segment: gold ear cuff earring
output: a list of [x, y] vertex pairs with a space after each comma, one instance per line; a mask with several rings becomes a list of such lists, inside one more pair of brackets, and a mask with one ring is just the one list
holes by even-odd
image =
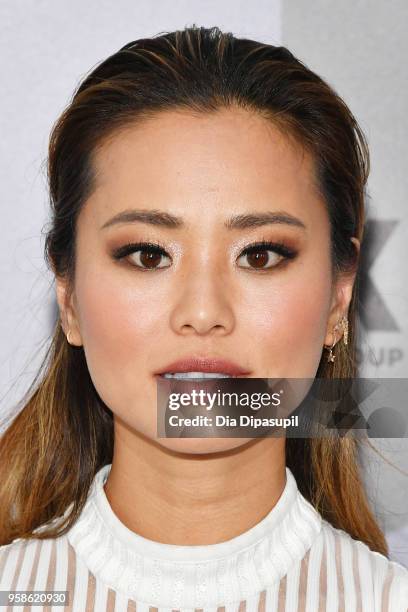
[[70, 331], [69, 329], [66, 335], [67, 340], [69, 344], [72, 344], [72, 341], [70, 339]]
[[70, 339], [70, 333], [71, 333], [69, 329], [67, 333], [65, 333], [65, 330], [62, 324], [63, 323], [60, 323], [62, 330], [66, 336], [66, 339], [68, 343], [72, 345], [72, 341]]
[[333, 351], [335, 345], [337, 340], [337, 332], [341, 326], [343, 330], [343, 341], [346, 346], [348, 343], [348, 320], [347, 316], [343, 315], [339, 322], [335, 326], [333, 331], [334, 335], [334, 339], [331, 346], [325, 346], [329, 351], [327, 362], [334, 362], [335, 358]]

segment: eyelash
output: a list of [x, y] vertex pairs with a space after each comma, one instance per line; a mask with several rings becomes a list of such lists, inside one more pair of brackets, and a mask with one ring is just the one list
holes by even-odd
[[[245, 247], [238, 257], [249, 255], [255, 252], [272, 250], [285, 259], [269, 268], [261, 268], [257, 269], [250, 266], [246, 268], [259, 272], [266, 272], [277, 267], [286, 260], [290, 260], [296, 258], [297, 252], [282, 242], [274, 242], [262, 240]], [[136, 243], [129, 243], [124, 245], [113, 251], [112, 256], [115, 260], [120, 260], [135, 252], [141, 251], [145, 251], [165, 256], [168, 256], [168, 254], [160, 243], [148, 242], [138, 242]], [[149, 269], [135, 264], [129, 264], [142, 271], [153, 271], [159, 269], [163, 269], [158, 267]], [[165, 269], [170, 266], [164, 266]]]

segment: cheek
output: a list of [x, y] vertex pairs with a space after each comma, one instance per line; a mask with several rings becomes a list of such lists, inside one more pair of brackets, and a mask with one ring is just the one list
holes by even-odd
[[154, 318], [151, 306], [145, 295], [136, 291], [128, 291], [122, 287], [116, 287], [114, 282], [109, 280], [95, 279], [95, 281], [78, 286], [77, 293], [79, 306], [81, 333], [84, 345], [104, 359], [113, 365], [112, 360], [122, 363], [122, 356], [128, 359], [133, 355], [136, 359], [141, 358], [146, 348], [146, 342], [150, 338], [154, 327]]
[[300, 265], [274, 279], [248, 289], [243, 310], [244, 329], [252, 330], [251, 337], [255, 338], [262, 371], [266, 371], [265, 376], [314, 377], [321, 357], [330, 305], [331, 289], [331, 279], [329, 270], [321, 263], [316, 262], [312, 265]]
[[91, 275], [77, 273], [76, 291], [82, 340], [89, 373], [98, 395], [117, 417], [146, 436], [155, 437], [157, 413], [156, 408], [156, 383], [148, 379], [151, 373], [147, 371], [148, 356], [152, 349], [153, 344], [158, 342], [157, 326], [165, 300], [154, 300], [144, 291], [135, 290], [135, 279], [130, 275], [125, 277], [116, 271], [97, 273], [94, 268]]
[[[100, 397], [113, 412], [121, 416], [134, 412], [137, 406], [146, 403], [146, 389], [140, 383], [146, 376], [147, 355], [151, 352], [156, 342], [157, 321], [161, 314], [158, 310], [165, 301], [152, 301], [145, 292], [135, 290], [135, 278], [120, 274], [116, 271], [99, 273], [94, 269], [92, 275], [77, 273], [76, 292], [79, 321], [86, 360], [92, 381]], [[155, 396], [150, 400], [155, 403]], [[156, 303], [156, 309], [151, 306]]]

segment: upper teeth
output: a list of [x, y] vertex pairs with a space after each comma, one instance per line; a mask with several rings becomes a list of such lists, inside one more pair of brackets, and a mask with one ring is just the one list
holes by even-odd
[[177, 378], [181, 379], [194, 378], [222, 378], [233, 377], [224, 373], [194, 372], [180, 372], [178, 373], [165, 373], [163, 376], [166, 378]]

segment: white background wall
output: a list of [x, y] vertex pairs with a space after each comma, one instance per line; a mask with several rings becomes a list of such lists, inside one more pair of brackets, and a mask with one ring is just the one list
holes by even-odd
[[[373, 264], [367, 272], [372, 282], [367, 290], [361, 341], [362, 375], [380, 377], [406, 377], [408, 366], [406, 344], [408, 337], [408, 293], [404, 271], [408, 255], [406, 202], [407, 198], [406, 172], [408, 155], [406, 110], [408, 106], [406, 76], [408, 4], [403, 0], [369, 2], [365, 0], [316, 0], [312, 3], [280, 0], [259, 0], [250, 3], [236, 0], [209, 0], [202, 2], [187, 0], [137, 0], [58, 0], [3, 0], [0, 5], [0, 59], [2, 74], [2, 93], [0, 103], [0, 163], [1, 193], [0, 216], [1, 237], [0, 246], [0, 414], [5, 414], [17, 403], [33, 378], [44, 353], [56, 309], [53, 280], [43, 261], [43, 230], [48, 219], [48, 201], [45, 174], [47, 140], [53, 123], [68, 102], [77, 83], [94, 65], [131, 40], [190, 25], [217, 26], [238, 35], [286, 46], [334, 87], [350, 106], [368, 137], [372, 158], [372, 170], [370, 178], [370, 217], [373, 221]], [[368, 453], [362, 457], [371, 500], [391, 547], [391, 557], [408, 566], [408, 438], [372, 441], [405, 475]]]

